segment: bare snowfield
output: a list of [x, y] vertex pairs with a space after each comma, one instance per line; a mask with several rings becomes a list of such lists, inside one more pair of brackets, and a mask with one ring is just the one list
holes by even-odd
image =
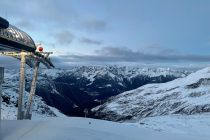
[[145, 127], [144, 128], [152, 129], [156, 131], [163, 132], [178, 134], [182, 134], [187, 135], [199, 137], [199, 139], [205, 139], [205, 137], [210, 137], [210, 113], [201, 113], [203, 114], [187, 115], [170, 115], [162, 116], [150, 117], [144, 118], [136, 122], [132, 122], [128, 123], [128, 122], [125, 124], [136, 126], [141, 128]]
[[49, 118], [45, 119], [28, 121], [28, 120], [19, 121], [13, 120], [15, 121], [7, 121], [5, 120], [1, 121], [1, 140], [170, 140], [209, 140], [209, 137], [205, 136], [203, 137], [191, 135], [157, 131], [150, 129], [137, 126], [127, 125], [119, 123], [112, 122], [85, 118], [72, 117], [68, 118], [66, 117], [64, 118]]

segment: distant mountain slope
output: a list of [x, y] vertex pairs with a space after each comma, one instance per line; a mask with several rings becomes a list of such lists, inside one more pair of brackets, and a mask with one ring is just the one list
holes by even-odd
[[104, 102], [108, 98], [119, 94], [125, 91], [130, 90], [149, 83], [161, 83], [165, 82], [170, 81], [179, 77], [184, 77], [189, 74], [189, 72], [178, 70], [166, 69], [160, 68], [154, 69], [134, 67], [103, 66], [82, 66], [76, 67], [68, 70], [61, 70], [55, 69], [42, 71], [42, 74], [40, 74], [39, 80], [37, 88], [37, 95], [41, 96], [45, 100], [48, 105], [55, 107], [62, 111], [64, 114], [72, 116], [84, 116], [83, 110], [86, 108], [90, 109], [100, 104], [100, 102]]
[[187, 115], [206, 112], [210, 112], [210, 68], [206, 68], [190, 75], [184, 78], [180, 78], [170, 82], [158, 84], [149, 84], [133, 90], [125, 92], [114, 97], [109, 99], [106, 103], [93, 109], [96, 117], [109, 120], [120, 121], [133, 120], [135, 121], [147, 117], [158, 116], [172, 114], [187, 114]]
[[[68, 70], [58, 69], [40, 69], [38, 78], [36, 94], [39, 95], [35, 98], [42, 101], [42, 105], [50, 106], [56, 108], [62, 112], [67, 115], [74, 116], [84, 116], [84, 109], [86, 108], [90, 109], [104, 102], [108, 98], [116, 95], [125, 91], [130, 90], [149, 83], [160, 83], [170, 81], [179, 77], [184, 77], [189, 74], [189, 72], [180, 70], [176, 70], [160, 68], [155, 69], [134, 67], [103, 66], [79, 66]], [[18, 90], [19, 74], [19, 70], [6, 70], [6, 75], [5, 84], [3, 85], [4, 89], [9, 90], [8, 93], [4, 94], [4, 103], [6, 103], [7, 97], [13, 102], [11, 105], [15, 106], [16, 104]], [[27, 69], [26, 74], [26, 91], [30, 91], [30, 84], [33, 73], [32, 74], [32, 69]], [[10, 103], [4, 105], [9, 106]]]

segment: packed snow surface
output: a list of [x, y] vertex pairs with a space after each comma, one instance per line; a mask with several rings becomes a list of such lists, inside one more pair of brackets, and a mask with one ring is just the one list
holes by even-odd
[[128, 122], [125, 124], [137, 126], [143, 128], [141, 127], [152, 129], [157, 131], [171, 133], [182, 134], [191, 135], [191, 136], [195, 135], [201, 138], [206, 137], [210, 137], [210, 113], [201, 113], [203, 114], [189, 115], [170, 115], [164, 116], [150, 117], [144, 118], [138, 121], [134, 122]]
[[154, 130], [150, 130], [146, 128], [142, 128], [118, 123], [99, 120], [83, 118], [70, 118], [55, 118], [32, 121], [22, 120], [24, 121], [1, 121], [1, 138], [4, 140], [209, 140], [209, 137], [205, 136], [201, 137], [197, 137], [196, 135], [176, 134], [164, 132], [159, 132]]

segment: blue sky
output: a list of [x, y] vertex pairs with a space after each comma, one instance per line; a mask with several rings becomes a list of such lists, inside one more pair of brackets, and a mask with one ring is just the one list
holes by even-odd
[[167, 65], [207, 65], [210, 59], [210, 1], [206, 0], [178, 0], [174, 1], [170, 0], [17, 0], [0, 0], [1, 7], [0, 11], [0, 15], [8, 19], [11, 24], [15, 25], [28, 33], [37, 42], [41, 42], [45, 50], [54, 52], [53, 59], [57, 62], [67, 65], [75, 63], [91, 64], [118, 63], [150, 64]]

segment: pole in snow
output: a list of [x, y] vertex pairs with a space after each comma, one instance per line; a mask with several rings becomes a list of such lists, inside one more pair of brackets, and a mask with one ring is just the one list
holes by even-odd
[[4, 67], [0, 67], [0, 121], [1, 119], [1, 107], [2, 99], [1, 101], [2, 96], [1, 98], [2, 92], [2, 86], [4, 79]]
[[28, 102], [25, 113], [24, 118], [27, 119], [31, 119], [32, 114], [32, 110], [33, 96], [35, 95], [36, 87], [36, 83], [38, 75], [38, 71], [40, 62], [37, 60], [36, 59], [35, 64], [33, 79], [31, 84], [30, 95], [28, 101]]
[[88, 109], [86, 107], [84, 110], [85, 119], [87, 117], [88, 113]]
[[26, 52], [23, 52], [23, 50], [20, 54], [21, 58], [20, 73], [19, 89], [19, 94], [18, 103], [18, 107], [17, 118], [18, 120], [22, 120], [24, 117], [24, 94], [25, 88], [24, 90], [25, 85], [24, 87], [25, 81], [24, 83], [25, 79], [25, 70], [26, 56]]

